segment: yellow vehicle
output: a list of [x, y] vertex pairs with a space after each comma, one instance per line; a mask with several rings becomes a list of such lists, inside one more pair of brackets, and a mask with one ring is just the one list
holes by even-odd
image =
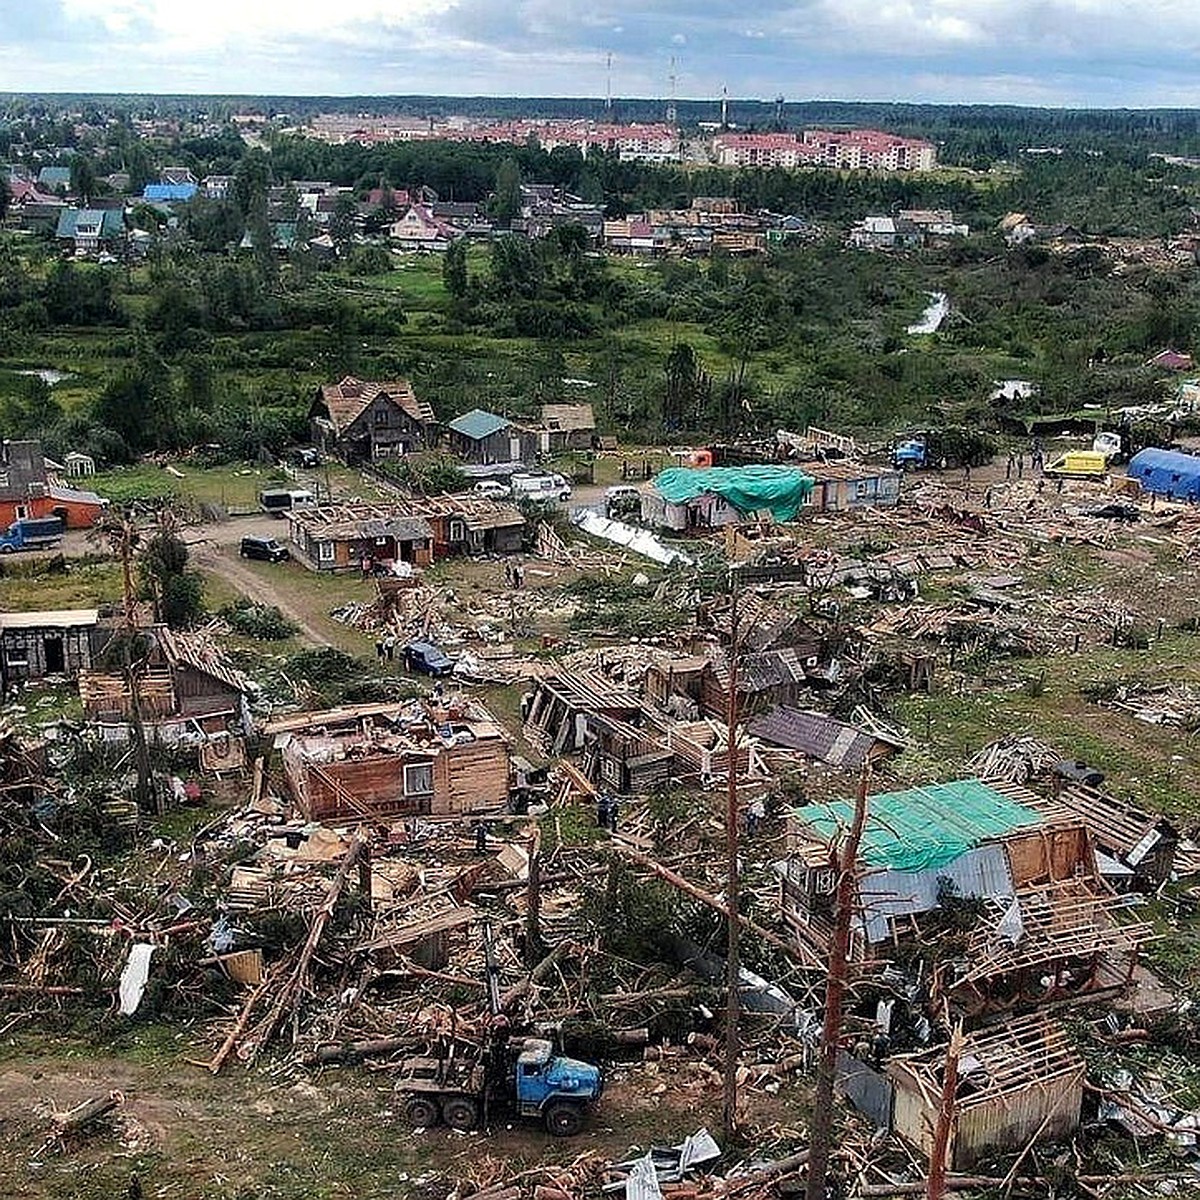
[[1046, 465], [1045, 474], [1082, 478], [1099, 478], [1107, 474], [1110, 455], [1103, 451], [1091, 450], [1069, 450]]

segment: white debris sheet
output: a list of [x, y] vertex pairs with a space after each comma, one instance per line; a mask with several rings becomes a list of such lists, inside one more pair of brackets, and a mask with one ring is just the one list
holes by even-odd
[[122, 973], [119, 986], [120, 1006], [119, 1011], [124, 1015], [133, 1015], [140, 1005], [148, 980], [151, 957], [155, 947], [150, 943], [135, 943], [131, 948], [129, 956]]
[[692, 566], [693, 559], [681, 551], [667, 546], [650, 531], [604, 517], [590, 509], [580, 509], [572, 516], [573, 524], [588, 534], [626, 547], [639, 554], [663, 565], [668, 565], [677, 562]]

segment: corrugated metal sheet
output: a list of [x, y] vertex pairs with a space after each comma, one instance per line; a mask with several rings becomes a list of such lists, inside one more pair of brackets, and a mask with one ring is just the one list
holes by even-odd
[[929, 912], [938, 907], [938, 895], [943, 878], [952, 884], [960, 897], [1007, 898], [1014, 896], [1014, 887], [1003, 846], [990, 844], [967, 852], [941, 867], [920, 872], [878, 871], [865, 875], [858, 886], [866, 936], [872, 944], [890, 937], [891, 917]]

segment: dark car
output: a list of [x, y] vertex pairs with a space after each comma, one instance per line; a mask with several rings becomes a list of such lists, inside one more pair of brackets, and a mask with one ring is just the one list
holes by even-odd
[[305, 468], [314, 468], [321, 465], [322, 461], [320, 452], [315, 447], [304, 447], [296, 449], [293, 453], [293, 459], [296, 465]]
[[454, 667], [454, 661], [439, 648], [429, 642], [410, 642], [404, 649], [404, 660], [407, 667], [413, 671], [434, 676], [441, 676], [450, 673]]
[[240, 557], [272, 562], [280, 562], [290, 559], [290, 551], [274, 538], [248, 536], [242, 538], [240, 545]]

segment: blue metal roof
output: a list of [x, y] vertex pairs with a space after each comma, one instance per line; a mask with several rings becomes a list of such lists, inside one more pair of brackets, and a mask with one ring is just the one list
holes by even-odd
[[509, 426], [511, 422], [507, 419], [483, 410], [475, 409], [452, 420], [449, 424], [450, 429], [473, 440], [481, 440]]
[[150, 201], [165, 202], [181, 202], [191, 200], [198, 191], [197, 184], [146, 184], [143, 193], [143, 198]]

